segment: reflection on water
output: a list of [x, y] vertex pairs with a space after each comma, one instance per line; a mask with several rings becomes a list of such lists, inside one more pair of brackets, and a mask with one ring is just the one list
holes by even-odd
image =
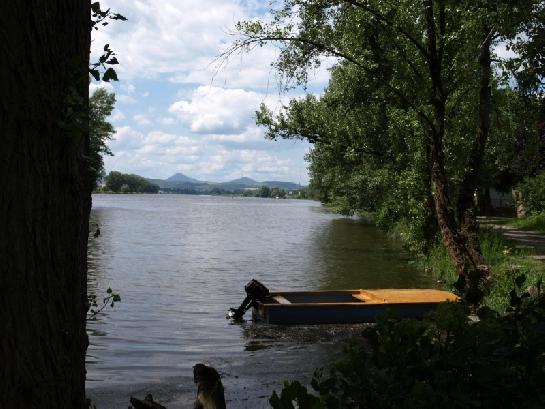
[[302, 325], [280, 326], [264, 324], [254, 325], [256, 324], [247, 323], [242, 326], [242, 332], [245, 339], [245, 351], [253, 351], [270, 348], [277, 348], [281, 346], [297, 347], [304, 348], [307, 344], [322, 343], [334, 343], [338, 341], [343, 340], [350, 336], [361, 334], [364, 329], [368, 324], [348, 324], [326, 325]]
[[430, 285], [428, 279], [408, 266], [408, 255], [375, 228], [355, 219], [341, 217], [323, 211], [316, 202], [309, 201], [187, 196], [181, 195], [94, 195], [91, 223], [100, 225], [101, 236], [89, 240], [89, 292], [101, 299], [109, 286], [121, 294], [122, 301], [112, 309], [108, 307], [93, 321], [89, 322], [90, 346], [88, 352], [88, 388], [105, 382], [109, 384], [156, 381], [169, 376], [190, 375], [193, 363], [265, 353], [282, 354], [294, 348], [307, 348], [312, 343], [332, 340], [360, 329], [346, 326], [277, 327], [251, 324], [231, 325], [224, 319], [227, 308], [239, 305], [244, 295], [244, 286], [252, 277], [260, 280], [272, 290], [341, 288], [414, 287]]
[[348, 218], [336, 218], [327, 223], [321, 232], [313, 237], [316, 248], [314, 254], [316, 258], [315, 266], [319, 268], [322, 280], [320, 284], [322, 289], [379, 288], [400, 288], [421, 287], [426, 284], [431, 285], [429, 278], [410, 267], [410, 261], [409, 254], [402, 249], [399, 244], [392, 240], [372, 225], [356, 219]]

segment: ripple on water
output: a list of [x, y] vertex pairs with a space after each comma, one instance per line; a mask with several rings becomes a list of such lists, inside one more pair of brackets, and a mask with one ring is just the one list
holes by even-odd
[[329, 359], [330, 344], [361, 331], [361, 326], [303, 326], [281, 327], [251, 324], [231, 325], [224, 319], [227, 308], [239, 305], [244, 295], [243, 285], [252, 278], [260, 280], [271, 289], [320, 289], [343, 288], [418, 287], [431, 286], [430, 280], [409, 266], [407, 253], [375, 228], [357, 219], [341, 217], [322, 210], [316, 202], [307, 201], [228, 198], [179, 195], [94, 195], [91, 222], [100, 225], [101, 235], [89, 241], [89, 292], [101, 298], [109, 286], [121, 294], [122, 302], [107, 308], [88, 324], [90, 343], [88, 354], [88, 388], [106, 383], [112, 385], [155, 381], [175, 376], [191, 376], [191, 366], [197, 362], [215, 362], [223, 371], [249, 359], [258, 367], [284, 364], [304, 359], [308, 364]]

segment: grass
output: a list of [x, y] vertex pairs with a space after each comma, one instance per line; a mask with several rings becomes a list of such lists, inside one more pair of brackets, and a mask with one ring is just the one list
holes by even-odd
[[509, 222], [509, 225], [524, 230], [528, 230], [537, 231], [545, 234], [545, 213], [541, 213], [534, 215], [528, 216], [523, 218], [515, 219]]
[[[523, 288], [533, 285], [541, 278], [545, 278], [545, 263], [529, 258], [528, 250], [515, 245], [508, 240], [499, 232], [489, 229], [483, 229], [480, 236], [481, 249], [486, 262], [491, 266], [492, 282], [489, 294], [485, 297], [484, 304], [497, 311], [504, 311], [509, 304], [510, 298], [509, 292], [515, 287], [514, 282], [515, 278], [521, 275], [526, 277]], [[443, 245], [438, 245], [431, 251], [427, 257], [419, 262], [420, 266], [426, 269], [434, 278], [448, 287], [456, 281], [457, 277], [447, 253]]]

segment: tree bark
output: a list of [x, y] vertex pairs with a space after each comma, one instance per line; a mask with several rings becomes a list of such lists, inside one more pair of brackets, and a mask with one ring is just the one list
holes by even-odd
[[474, 195], [478, 187], [479, 177], [485, 152], [486, 145], [490, 131], [491, 121], [492, 98], [491, 91], [491, 78], [492, 74], [491, 65], [491, 50], [492, 34], [488, 28], [484, 26], [483, 33], [483, 42], [481, 43], [479, 55], [480, 76], [479, 93], [479, 124], [476, 135], [472, 145], [468, 166], [469, 170], [466, 173], [461, 186], [457, 206], [458, 219], [460, 223], [460, 231], [466, 242], [467, 247], [475, 264], [479, 265], [485, 263], [481, 254], [478, 236], [478, 224], [476, 218], [476, 207]]
[[431, 81], [430, 100], [433, 110], [433, 125], [428, 132], [428, 139], [430, 155], [430, 169], [436, 215], [443, 242], [452, 261], [456, 271], [461, 276], [467, 276], [471, 271], [475, 270], [477, 266], [468, 248], [465, 239], [460, 233], [449, 195], [448, 180], [445, 169], [444, 150], [443, 141], [445, 133], [445, 116], [446, 98], [442, 75], [442, 60], [443, 52], [442, 48], [445, 26], [442, 22], [444, 4], [440, 3], [439, 24], [439, 34], [437, 30], [432, 0], [423, 0], [423, 8], [426, 24], [428, 64], [429, 73]]
[[87, 269], [86, 255], [91, 186], [86, 159], [88, 147], [88, 77], [90, 38], [90, 2], [86, 0], [3, 0], [0, 4], [0, 49], [2, 57], [0, 91], [0, 134], [3, 138], [0, 153], [0, 320], [3, 330], [0, 342], [1, 377], [0, 388], [0, 408], [78, 409], [85, 407], [85, 355], [88, 341], [85, 326], [87, 303], [86, 277]]

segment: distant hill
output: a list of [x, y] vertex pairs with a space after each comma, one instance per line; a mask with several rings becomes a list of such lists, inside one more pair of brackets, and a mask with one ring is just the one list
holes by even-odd
[[260, 185], [260, 183], [248, 177], [241, 177], [241, 178], [233, 180], [228, 182], [224, 182], [223, 184], [242, 185], [250, 187], [254, 187], [255, 186]]
[[166, 179], [166, 181], [173, 182], [181, 182], [198, 183], [202, 183], [202, 182], [196, 179], [187, 176], [182, 173], [177, 173], [173, 175]]
[[292, 182], [272, 181], [259, 182], [248, 177], [243, 177], [226, 182], [206, 182], [195, 179], [181, 173], [177, 173], [166, 179], [147, 179], [151, 182], [157, 185], [163, 190], [181, 193], [209, 193], [213, 191], [221, 191], [232, 192], [241, 191], [262, 186], [267, 186], [271, 188], [275, 187], [289, 191], [295, 191], [303, 188], [303, 186]]

